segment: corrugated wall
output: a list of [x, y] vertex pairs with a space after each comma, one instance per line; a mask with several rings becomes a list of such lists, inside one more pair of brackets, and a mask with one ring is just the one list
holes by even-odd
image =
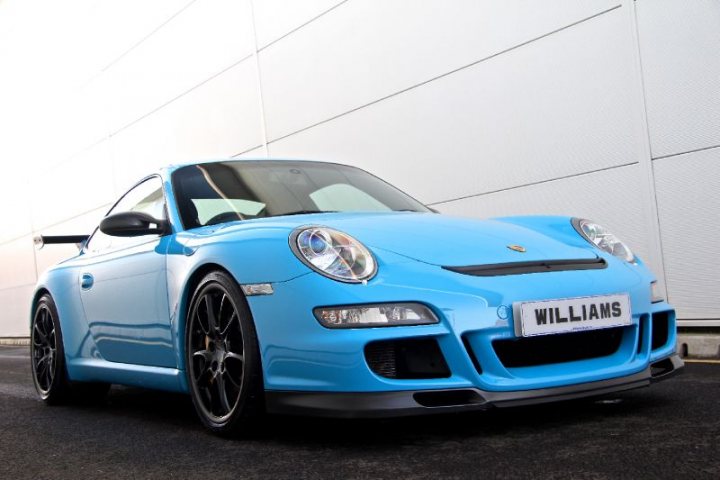
[[240, 155], [317, 158], [358, 165], [386, 179], [446, 213], [480, 217], [532, 213], [571, 214], [595, 219], [618, 231], [655, 270], [683, 320], [720, 324], [720, 256], [712, 241], [720, 236], [720, 55], [720, 4], [714, 1], [646, 0], [633, 1], [323, 0], [283, 0], [41, 1], [1, 0], [0, 9], [0, 117], [0, 154], [5, 171], [0, 178], [0, 206], [5, 224], [0, 231], [0, 336], [26, 336], [29, 296], [39, 271], [73, 252], [73, 247], [32, 248], [33, 233], [89, 233], [112, 201], [140, 176], [167, 162]]

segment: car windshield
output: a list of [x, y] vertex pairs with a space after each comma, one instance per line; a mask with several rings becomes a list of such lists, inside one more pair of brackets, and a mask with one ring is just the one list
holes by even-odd
[[311, 213], [368, 211], [372, 212], [395, 211], [430, 212], [427, 207], [378, 178], [360, 169], [342, 165], [316, 162], [259, 160], [255, 161], [232, 161], [192, 165], [180, 168], [172, 174], [172, 183], [181, 218], [186, 229], [225, 222], [263, 217]]

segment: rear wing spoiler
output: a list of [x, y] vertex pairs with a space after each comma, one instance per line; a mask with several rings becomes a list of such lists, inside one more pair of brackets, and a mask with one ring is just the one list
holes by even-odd
[[76, 244], [80, 249], [84, 242], [86, 242], [90, 235], [69, 235], [53, 236], [39, 235], [33, 238], [34, 245], [37, 249], [41, 249], [44, 245], [49, 244]]

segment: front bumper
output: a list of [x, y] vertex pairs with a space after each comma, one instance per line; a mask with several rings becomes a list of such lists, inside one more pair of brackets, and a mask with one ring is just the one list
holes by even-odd
[[649, 386], [653, 382], [664, 380], [681, 372], [684, 366], [683, 362], [676, 354], [650, 365], [641, 372], [623, 377], [581, 384], [533, 390], [511, 391], [488, 391], [477, 388], [409, 391], [377, 392], [316, 392], [294, 391], [266, 391], [266, 408], [269, 413], [342, 418], [375, 418], [409, 416], [440, 413], [486, 410], [493, 407], [507, 407], [537, 404], [596, 396]]
[[[629, 265], [607, 256], [608, 268], [603, 269], [510, 275], [485, 278], [461, 274], [386, 254], [379, 256], [379, 274], [367, 284], [343, 284], [312, 273], [274, 284], [274, 294], [248, 297], [257, 330], [262, 359], [264, 384], [270, 411], [337, 416], [394, 416], [449, 410], [469, 410], [523, 403], [537, 403], [641, 387], [651, 383], [654, 366], [675, 355], [675, 313], [667, 302], [652, 303], [650, 293], [651, 274], [641, 265]], [[611, 294], [627, 293], [631, 299], [632, 324], [624, 327], [592, 331], [586, 336], [547, 335], [537, 339], [517, 337], [512, 302]], [[431, 308], [441, 322], [433, 325], [343, 329], [326, 329], [312, 316], [313, 308], [324, 306], [399, 302], [420, 302]], [[386, 374], [393, 368], [374, 368], [368, 348], [373, 345], [394, 345], [408, 340], [434, 344], [441, 353], [448, 369], [422, 369], [436, 374], [420, 375], [413, 369], [408, 376]], [[678, 370], [680, 361], [672, 360], [670, 371]], [[593, 345], [609, 345], [598, 350]]]

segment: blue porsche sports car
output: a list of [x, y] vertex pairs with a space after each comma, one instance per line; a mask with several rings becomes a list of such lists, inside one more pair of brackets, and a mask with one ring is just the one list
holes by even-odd
[[570, 399], [642, 387], [677, 372], [684, 365], [675, 353], [676, 333], [675, 310], [656, 293], [654, 276], [623, 242], [603, 227], [586, 219], [563, 217], [516, 217], [487, 220], [443, 216], [361, 169], [330, 163], [276, 160], [229, 160], [168, 167], [140, 181], [113, 206], [92, 235], [37, 237], [36, 243], [79, 243], [80, 254], [48, 270], [40, 279], [32, 301], [31, 354], [34, 383], [42, 399], [53, 404], [76, 396], [100, 397], [115, 383], [189, 393], [202, 423], [217, 433], [239, 432], [262, 412], [349, 417], [378, 417], [482, 409]]

